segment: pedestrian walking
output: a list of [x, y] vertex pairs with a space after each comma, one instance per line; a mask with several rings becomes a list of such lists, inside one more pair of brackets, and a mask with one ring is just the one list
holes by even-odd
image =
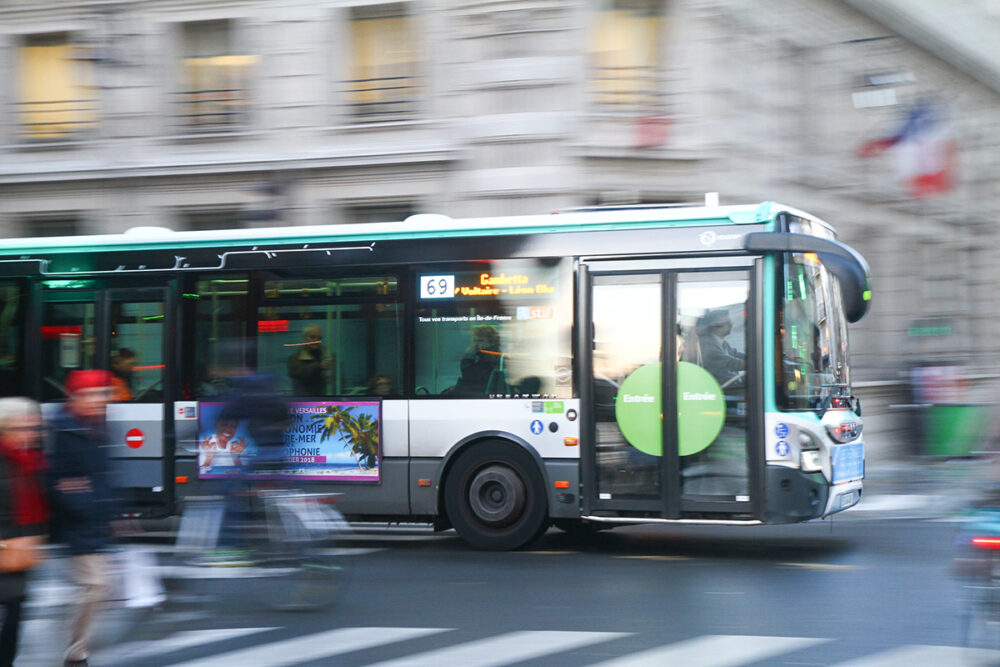
[[218, 549], [194, 559], [196, 564], [210, 566], [241, 566], [253, 564], [250, 543], [251, 532], [246, 529], [252, 518], [251, 498], [265, 485], [273, 491], [281, 484], [282, 475], [287, 474], [284, 453], [284, 431], [288, 424], [289, 405], [286, 398], [273, 390], [278, 381], [272, 375], [254, 373], [245, 362], [249, 347], [242, 341], [226, 341], [221, 348], [220, 363], [212, 369], [220, 392], [218, 398], [224, 405], [216, 421], [215, 432], [202, 439], [200, 465], [208, 470], [223, 459], [220, 469], [226, 473], [215, 486], [224, 501]]
[[40, 446], [42, 421], [38, 404], [30, 399], [14, 397], [0, 399], [0, 602], [4, 610], [3, 624], [0, 630], [0, 667], [11, 667], [17, 654], [22, 605], [26, 598], [27, 581], [31, 569], [40, 557], [40, 549], [48, 518], [48, 508], [43, 477], [45, 473], [45, 460]]
[[70, 577], [79, 588], [78, 597], [65, 664], [74, 666], [87, 665], [89, 654], [88, 642], [94, 617], [110, 592], [109, 556], [105, 553], [110, 543], [113, 503], [110, 466], [106, 449], [105, 420], [106, 407], [112, 392], [112, 373], [102, 370], [82, 370], [70, 372], [64, 385], [70, 397], [53, 420], [54, 443], [52, 461], [53, 537], [66, 545], [70, 558]]

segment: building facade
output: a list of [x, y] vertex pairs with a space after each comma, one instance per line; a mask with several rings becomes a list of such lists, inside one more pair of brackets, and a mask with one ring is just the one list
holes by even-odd
[[707, 191], [719, 192], [723, 204], [779, 200], [823, 217], [869, 259], [876, 282], [872, 313], [853, 333], [855, 378], [891, 403], [904, 369], [914, 363], [962, 362], [971, 374], [992, 374], [1000, 361], [1000, 305], [994, 224], [1000, 201], [1000, 96], [992, 69], [963, 65], [961, 54], [944, 57], [900, 16], [873, 11], [869, 1], [775, 0], [405, 0], [397, 3], [362, 0], [156, 0], [73, 2], [61, 0], [7, 0], [0, 9], [0, 232], [9, 236], [120, 232], [139, 225], [198, 230], [242, 225], [319, 224], [402, 219], [420, 211], [464, 217], [545, 212], [593, 204], [699, 201]]

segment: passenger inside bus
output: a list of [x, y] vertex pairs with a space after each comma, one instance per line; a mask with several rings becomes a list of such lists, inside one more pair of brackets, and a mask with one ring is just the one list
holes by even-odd
[[326, 396], [329, 372], [334, 363], [333, 357], [328, 353], [322, 343], [322, 331], [320, 325], [308, 325], [303, 330], [302, 336], [303, 340], [298, 349], [288, 359], [288, 375], [292, 382], [293, 392], [296, 396]]
[[461, 374], [451, 393], [462, 395], [486, 395], [492, 393], [507, 393], [507, 389], [502, 366], [502, 356], [499, 331], [492, 325], [479, 325], [472, 328], [472, 342], [463, 355], [460, 361]]
[[393, 387], [391, 378], [387, 375], [381, 374], [376, 374], [368, 381], [368, 392], [374, 396], [390, 396], [393, 392]]
[[113, 375], [112, 380], [112, 401], [132, 401], [134, 397], [132, 385], [134, 370], [137, 358], [136, 352], [128, 348], [122, 347], [115, 352], [110, 361], [110, 369]]
[[732, 330], [732, 323], [728, 313], [724, 308], [710, 311], [700, 318], [696, 326], [698, 341], [699, 364], [711, 373], [723, 388], [735, 385], [742, 381], [746, 361], [745, 355], [734, 348], [725, 340]]
[[541, 379], [537, 376], [527, 376], [518, 381], [515, 387], [512, 388], [515, 393], [526, 396], [534, 396], [539, 395], [541, 387]]

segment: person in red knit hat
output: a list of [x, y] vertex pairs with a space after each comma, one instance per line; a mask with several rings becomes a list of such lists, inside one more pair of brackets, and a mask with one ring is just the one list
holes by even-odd
[[110, 481], [111, 471], [106, 449], [105, 418], [106, 406], [112, 395], [112, 374], [105, 370], [78, 370], [68, 374], [64, 384], [69, 398], [53, 421], [54, 443], [52, 458], [53, 539], [65, 543], [69, 551], [71, 578], [80, 588], [78, 603], [72, 626], [70, 642], [65, 661], [66, 665], [87, 665], [89, 654], [88, 642], [93, 619], [110, 590], [109, 565], [106, 551], [110, 543], [114, 504]]

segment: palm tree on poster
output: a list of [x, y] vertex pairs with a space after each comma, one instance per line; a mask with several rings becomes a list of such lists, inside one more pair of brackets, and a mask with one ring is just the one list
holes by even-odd
[[368, 414], [361, 414], [351, 417], [349, 429], [351, 436], [351, 447], [352, 453], [365, 468], [372, 469], [377, 466], [378, 458], [378, 420], [372, 420]]
[[[320, 442], [325, 442], [326, 440], [335, 438], [339, 432], [344, 437], [345, 445], [349, 446], [349, 441], [350, 433], [348, 425], [352, 420], [351, 413], [355, 407], [341, 407], [332, 405], [327, 407], [325, 414], [313, 416], [313, 424], [322, 424], [322, 428]], [[355, 458], [360, 468], [362, 465], [355, 454]], [[351, 448], [352, 454], [354, 454], [353, 448]]]

